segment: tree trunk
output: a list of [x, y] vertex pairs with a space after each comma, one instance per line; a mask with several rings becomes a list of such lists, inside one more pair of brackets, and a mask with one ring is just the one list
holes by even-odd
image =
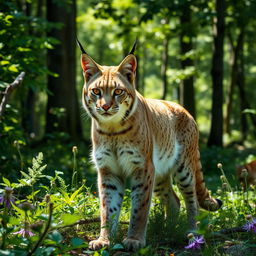
[[[47, 19], [51, 22], [58, 22], [64, 25], [59, 29], [54, 29], [49, 32], [48, 36], [54, 37], [61, 42], [56, 46], [54, 50], [49, 50], [47, 58], [49, 70], [58, 74], [58, 77], [52, 76], [48, 76], [48, 88], [50, 92], [48, 96], [46, 123], [46, 133], [50, 133], [54, 131], [64, 132], [70, 135], [74, 139], [81, 137], [81, 129], [79, 109], [76, 88], [76, 44], [75, 40], [76, 30], [76, 25], [75, 21], [76, 15], [76, 0], [69, 1], [69, 3], [63, 3], [52, 0], [47, 0]], [[64, 110], [64, 112], [58, 112], [58, 108]]]
[[231, 62], [231, 77], [229, 90], [228, 95], [227, 110], [226, 115], [225, 126], [225, 130], [229, 135], [231, 132], [231, 127], [230, 127], [232, 108], [233, 102], [233, 98], [235, 87], [237, 83], [238, 69], [238, 59], [241, 52], [242, 43], [244, 35], [244, 31], [242, 27], [239, 33], [236, 45], [235, 45], [233, 41], [230, 33], [228, 33], [228, 37], [230, 42], [231, 48], [232, 59]]
[[248, 105], [245, 92], [245, 84], [244, 65], [244, 58], [243, 53], [244, 55], [244, 41], [242, 38], [241, 43], [241, 50], [239, 54], [238, 68], [237, 79], [237, 85], [239, 90], [240, 100], [240, 113], [241, 113], [240, 117], [241, 129], [242, 137], [242, 141], [245, 141], [247, 137], [248, 129], [247, 117], [243, 112], [247, 107], [248, 109]]
[[225, 21], [225, 0], [216, 0], [216, 16], [214, 19], [214, 48], [211, 73], [213, 90], [212, 95], [211, 126], [210, 133], [208, 141], [208, 146], [216, 146], [223, 147], [223, 49], [224, 43]]
[[[182, 57], [181, 62], [181, 66], [183, 70], [190, 67], [194, 66], [193, 58], [192, 60], [190, 56], [183, 57], [189, 52], [193, 49], [191, 29], [191, 12], [190, 5], [191, 4], [188, 3], [184, 4], [180, 18], [181, 33], [180, 36], [180, 49]], [[194, 88], [194, 80], [193, 76], [190, 76], [181, 81], [180, 86], [179, 95], [180, 93], [180, 103], [189, 111], [192, 116], [196, 119], [195, 95]], [[189, 40], [185, 40], [185, 38], [187, 39]]]
[[168, 81], [167, 76], [168, 58], [169, 41], [170, 40], [166, 37], [163, 42], [162, 62], [161, 68], [162, 86], [162, 94], [161, 99], [164, 100], [166, 99], [167, 93]]
[[[237, 82], [238, 90], [239, 88], [240, 101], [240, 105], [241, 115], [240, 120], [241, 124], [242, 140], [244, 141], [246, 138], [248, 134], [248, 128], [247, 115], [249, 116], [251, 120], [254, 127], [256, 128], [256, 115], [252, 114], [245, 114], [242, 112], [246, 109], [251, 109], [251, 107], [249, 101], [247, 100], [245, 88], [245, 83], [244, 64], [244, 54], [243, 56], [244, 50], [244, 40], [242, 40], [241, 45], [241, 50], [239, 56]], [[256, 136], [256, 132], [254, 132], [254, 136]]]
[[[22, 116], [22, 126], [26, 135], [28, 139], [32, 139], [36, 136], [35, 125], [35, 114], [36, 96], [35, 91], [31, 88], [29, 87], [25, 92], [25, 97], [23, 101], [22, 102], [22, 112], [21, 110]], [[28, 2], [25, 2], [23, 8], [27, 17], [31, 16], [32, 8], [32, 4]], [[29, 33], [29, 35], [35, 34], [35, 33], [32, 28], [32, 26], [30, 26]]]

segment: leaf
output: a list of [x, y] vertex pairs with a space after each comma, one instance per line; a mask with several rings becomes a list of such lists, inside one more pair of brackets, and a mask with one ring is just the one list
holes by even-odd
[[242, 112], [245, 114], [256, 114], [256, 110], [252, 109], [246, 109]]
[[121, 244], [116, 244], [111, 248], [114, 250], [120, 250], [124, 249], [124, 246]]
[[12, 216], [9, 218], [9, 224], [14, 225], [19, 225], [20, 223], [20, 219]]
[[8, 69], [9, 71], [14, 72], [19, 72], [18, 67], [17, 69], [17, 65], [14, 65], [14, 64], [8, 67]]
[[109, 255], [108, 251], [104, 250], [101, 252], [101, 255], [104, 256], [109, 256]]
[[30, 179], [30, 176], [24, 172], [22, 171], [19, 172], [27, 179]]
[[73, 193], [70, 198], [70, 201], [73, 201], [76, 196], [81, 190], [83, 187], [83, 185]]
[[13, 208], [22, 216], [25, 216], [25, 212], [18, 207], [14, 204], [12, 203]]
[[63, 238], [61, 234], [57, 231], [56, 230], [52, 232], [49, 236], [49, 238], [57, 243], [61, 243], [61, 242]]
[[72, 238], [71, 241], [72, 246], [76, 246], [74, 247], [79, 246], [83, 244], [84, 244], [84, 240], [80, 238]]
[[6, 178], [2, 177], [4, 178], [2, 178], [4, 183], [9, 187], [11, 187], [11, 185], [10, 181]]
[[6, 60], [2, 60], [4, 61], [0, 61], [0, 64], [3, 65], [9, 64], [10, 62]]
[[62, 214], [61, 217], [62, 220], [64, 225], [70, 225], [74, 223], [81, 218], [79, 215], [69, 214]]

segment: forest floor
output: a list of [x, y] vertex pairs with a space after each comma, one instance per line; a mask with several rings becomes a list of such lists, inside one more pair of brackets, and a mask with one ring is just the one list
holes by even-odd
[[[20, 147], [12, 164], [16, 172], [3, 173], [2, 188], [2, 198], [7, 195], [11, 196], [13, 204], [9, 207], [3, 206], [0, 210], [2, 224], [0, 241], [1, 245], [0, 255], [105, 255], [150, 255], [166, 256], [201, 255], [256, 255], [256, 208], [255, 187], [251, 186], [244, 192], [237, 181], [235, 175], [236, 167], [253, 158], [256, 154], [255, 149], [235, 148], [221, 148], [201, 149], [201, 158], [203, 166], [206, 185], [212, 190], [212, 196], [223, 201], [223, 205], [221, 209], [215, 212], [201, 211], [198, 217], [197, 230], [193, 231], [194, 238], [187, 239], [188, 230], [186, 224], [186, 212], [183, 200], [179, 220], [175, 225], [165, 220], [163, 207], [157, 198], [153, 198], [150, 214], [147, 233], [147, 246], [137, 252], [125, 252], [121, 243], [127, 232], [130, 213], [130, 190], [127, 188], [122, 208], [119, 230], [111, 239], [111, 246], [95, 252], [88, 250], [88, 242], [98, 237], [100, 228], [99, 217], [99, 201], [97, 196], [96, 179], [95, 171], [88, 156], [90, 147], [86, 142], [74, 147], [73, 143], [66, 144], [50, 142], [32, 148]], [[188, 242], [192, 243], [196, 237], [203, 237], [204, 241], [198, 249], [186, 249]], [[181, 200], [182, 198], [176, 186], [173, 186]], [[34, 232], [32, 236], [28, 235], [28, 231]], [[7, 188], [11, 188], [13, 193], [9, 193]], [[216, 167], [221, 162], [221, 168]]]

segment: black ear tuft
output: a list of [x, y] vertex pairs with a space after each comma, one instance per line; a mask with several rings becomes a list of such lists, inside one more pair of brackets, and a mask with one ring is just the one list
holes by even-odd
[[133, 54], [133, 56], [136, 49], [137, 43], [138, 42], [137, 37], [136, 39], [132, 48], [132, 49], [129, 54]]
[[76, 36], [76, 41], [82, 53], [83, 54], [87, 54], [83, 47], [79, 41], [77, 37]]

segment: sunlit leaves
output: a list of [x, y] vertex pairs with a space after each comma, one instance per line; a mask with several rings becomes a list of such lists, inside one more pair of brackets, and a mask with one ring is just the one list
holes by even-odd
[[81, 219], [81, 216], [75, 214], [71, 214], [63, 213], [60, 218], [61, 218], [62, 222], [62, 225], [66, 226], [67, 225], [73, 224], [74, 223], [80, 219]]

